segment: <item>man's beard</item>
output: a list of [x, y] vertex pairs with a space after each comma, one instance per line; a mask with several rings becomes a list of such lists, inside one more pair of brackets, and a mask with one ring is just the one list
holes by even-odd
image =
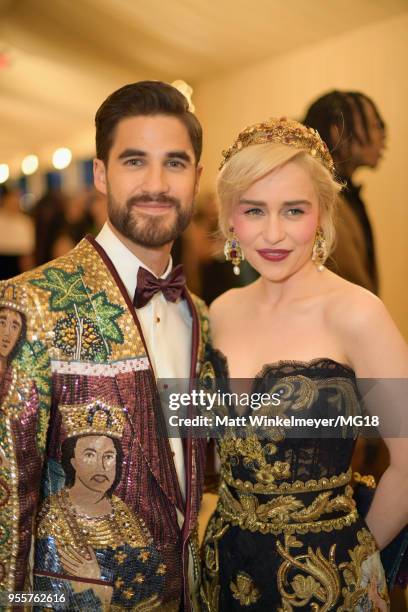
[[[176, 198], [162, 194], [146, 194], [128, 199], [124, 205], [119, 204], [108, 190], [107, 206], [109, 219], [113, 226], [124, 236], [136, 244], [145, 247], [161, 247], [173, 241], [180, 236], [190, 222], [193, 214], [193, 202], [188, 208], [183, 210], [180, 201]], [[175, 220], [170, 225], [168, 219], [163, 219], [162, 215], [155, 216], [141, 211], [134, 210], [137, 203], [156, 202], [171, 205], [175, 212]]]

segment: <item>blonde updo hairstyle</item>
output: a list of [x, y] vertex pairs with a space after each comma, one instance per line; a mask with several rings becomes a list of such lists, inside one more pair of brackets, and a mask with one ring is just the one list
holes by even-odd
[[231, 157], [224, 165], [217, 178], [217, 190], [219, 210], [219, 225], [222, 233], [227, 236], [230, 225], [231, 214], [241, 195], [255, 182], [289, 162], [295, 162], [307, 171], [314, 185], [319, 203], [319, 224], [326, 240], [328, 255], [333, 250], [335, 239], [335, 231], [334, 222], [337, 196], [342, 187], [323, 164], [304, 150], [300, 150], [292, 146], [273, 142], [247, 146]]

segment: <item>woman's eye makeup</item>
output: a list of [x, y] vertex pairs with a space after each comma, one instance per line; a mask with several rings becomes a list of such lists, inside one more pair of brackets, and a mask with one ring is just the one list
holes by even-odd
[[285, 211], [287, 215], [292, 216], [300, 216], [304, 214], [306, 212], [301, 208], [290, 208]]
[[244, 209], [244, 214], [250, 216], [257, 216], [263, 214], [264, 210], [258, 207], [252, 207], [250, 208]]

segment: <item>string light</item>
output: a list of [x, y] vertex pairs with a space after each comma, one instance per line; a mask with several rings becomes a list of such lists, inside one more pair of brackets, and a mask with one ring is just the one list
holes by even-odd
[[9, 171], [9, 166], [6, 164], [0, 164], [0, 184], [4, 183], [8, 180], [10, 172]]
[[60, 170], [64, 169], [70, 165], [72, 158], [72, 154], [69, 148], [62, 147], [64, 148], [59, 148], [53, 153], [52, 160], [53, 165], [56, 169]]
[[23, 174], [27, 175], [31, 175], [35, 173], [38, 168], [39, 164], [39, 160], [37, 156], [35, 155], [27, 155], [22, 162], [21, 167]]

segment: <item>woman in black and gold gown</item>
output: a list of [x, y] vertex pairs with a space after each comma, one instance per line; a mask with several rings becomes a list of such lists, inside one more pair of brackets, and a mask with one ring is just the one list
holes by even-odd
[[[237, 379], [249, 379], [251, 392], [280, 398], [258, 410], [257, 415], [322, 419], [332, 419], [332, 425], [298, 431], [275, 425], [242, 432], [229, 427], [217, 443], [222, 467], [218, 506], [208, 525], [203, 546], [203, 608], [209, 612], [242, 610], [290, 612], [300, 609], [321, 612], [328, 610], [348, 611], [389, 610], [389, 598], [379, 551], [406, 525], [408, 512], [407, 443], [401, 438], [387, 439], [391, 464], [379, 483], [365, 522], [357, 513], [351, 485], [351, 458], [358, 430], [354, 425], [334, 427], [337, 417], [362, 415], [358, 378], [408, 378], [408, 350], [382, 303], [375, 296], [330, 272], [323, 266], [334, 240], [333, 215], [338, 190], [330, 154], [317, 133], [293, 121], [280, 119], [249, 127], [242, 132], [225, 154], [217, 185], [220, 202], [220, 226], [227, 237], [225, 254], [237, 269], [244, 255], [261, 276], [252, 285], [227, 292], [215, 301], [210, 309], [214, 346], [210, 359], [212, 376], [218, 380], [226, 376], [232, 390]], [[251, 409], [235, 407], [236, 414], [249, 416]]]

